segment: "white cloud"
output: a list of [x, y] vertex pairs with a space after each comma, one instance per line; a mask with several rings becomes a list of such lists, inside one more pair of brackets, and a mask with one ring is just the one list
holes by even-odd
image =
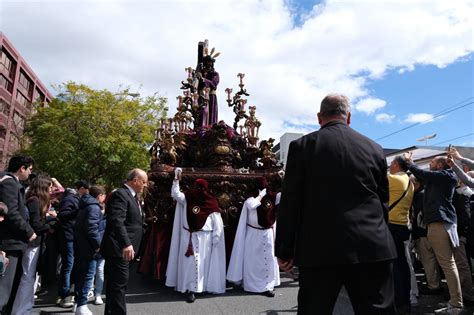
[[46, 85], [74, 80], [99, 88], [117, 89], [119, 85], [129, 86], [145, 95], [157, 91], [168, 98], [171, 111], [176, 107], [176, 96], [182, 93], [179, 82], [185, 78], [184, 67], [196, 65], [197, 42], [206, 38], [223, 54], [217, 59], [216, 67], [221, 79], [218, 90], [219, 116], [231, 125], [234, 118], [231, 109], [226, 106], [224, 88], [231, 87], [237, 89], [237, 73], [246, 72], [245, 83], [250, 95], [248, 104], [258, 106], [257, 115], [263, 123], [261, 130], [262, 137], [279, 137], [284, 131], [284, 121], [304, 116], [313, 118], [318, 111], [321, 99], [329, 92], [342, 92], [355, 101], [362, 99], [359, 110], [371, 113], [382, 106], [383, 101], [372, 95], [367, 86], [369, 80], [380, 79], [390, 70], [411, 71], [421, 64], [442, 67], [466, 57], [473, 51], [472, 30], [474, 11], [472, 1], [418, 0], [352, 1], [328, 0], [314, 7], [312, 11], [304, 15], [304, 22], [296, 27], [287, 0], [263, 1], [258, 0], [198, 1], [88, 1], [77, 0], [61, 1], [27, 1], [3, 0], [0, 14], [1, 28]]
[[426, 123], [431, 122], [434, 120], [434, 116], [432, 114], [424, 113], [409, 113], [404, 121], [404, 122], [409, 123]]
[[357, 102], [358, 103], [354, 106], [356, 110], [363, 112], [369, 115], [373, 113], [379, 109], [385, 107], [386, 105], [386, 101], [380, 99], [374, 98], [365, 98], [361, 100]]
[[391, 115], [386, 113], [379, 113], [381, 114], [377, 114], [376, 117], [375, 117], [378, 122], [385, 122], [389, 123], [392, 122], [395, 117], [395, 115]]

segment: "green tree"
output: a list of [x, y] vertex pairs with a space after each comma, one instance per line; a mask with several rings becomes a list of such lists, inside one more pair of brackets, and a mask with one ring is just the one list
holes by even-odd
[[130, 94], [128, 89], [122, 89], [117, 93], [113, 93], [107, 90], [96, 90], [84, 85], [79, 85], [73, 82], [67, 82], [57, 87], [58, 95], [48, 106], [38, 108], [37, 113], [27, 120], [24, 134], [29, 138], [30, 145], [24, 152], [33, 156], [36, 162], [36, 167], [60, 179], [66, 184], [70, 185], [79, 179], [87, 179], [94, 183], [103, 184], [110, 188], [118, 186], [124, 178], [129, 169], [137, 167], [147, 169], [149, 164], [148, 148], [154, 140], [154, 134], [158, 121], [167, 114], [166, 98], [156, 95], [144, 98], [138, 97]]

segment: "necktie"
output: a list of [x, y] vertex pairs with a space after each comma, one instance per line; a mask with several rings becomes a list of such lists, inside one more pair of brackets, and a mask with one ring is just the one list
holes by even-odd
[[139, 199], [137, 193], [134, 197], [135, 201], [136, 201], [139, 208], [140, 213], [143, 218], [143, 214], [140, 200]]

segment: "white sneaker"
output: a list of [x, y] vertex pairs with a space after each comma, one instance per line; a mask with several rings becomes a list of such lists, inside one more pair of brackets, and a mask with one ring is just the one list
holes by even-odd
[[104, 303], [100, 295], [98, 296], [96, 296], [94, 302], [95, 305], [100, 305], [104, 304]]
[[77, 308], [75, 314], [76, 315], [93, 315], [93, 313], [88, 309], [87, 305], [82, 305], [78, 307]]
[[436, 314], [460, 314], [462, 310], [462, 307], [456, 307], [452, 305], [449, 303], [447, 303], [447, 304], [445, 307], [438, 309], [433, 312]]
[[67, 296], [67, 297], [61, 300], [60, 305], [60, 306], [64, 308], [68, 308], [72, 307], [74, 303], [73, 302], [73, 296]]

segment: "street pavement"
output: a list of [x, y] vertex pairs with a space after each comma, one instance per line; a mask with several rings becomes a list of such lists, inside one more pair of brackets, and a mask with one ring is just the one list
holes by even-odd
[[[165, 287], [162, 283], [150, 280], [149, 278], [136, 273], [136, 265], [133, 265], [127, 295], [127, 306], [128, 314], [174, 314], [179, 315], [190, 314], [197, 315], [232, 314], [263, 314], [267, 315], [284, 314], [297, 314], [297, 299], [298, 283], [286, 274], [281, 272], [281, 285], [275, 290], [276, 296], [271, 298], [262, 295], [246, 293], [241, 288], [229, 288], [224, 295], [197, 295], [196, 301], [190, 304], [186, 303], [183, 295], [170, 288]], [[43, 294], [40, 294], [35, 303], [35, 311], [41, 314], [72, 314], [70, 309], [65, 309], [55, 305], [57, 289], [53, 287]], [[439, 308], [439, 303], [446, 302], [446, 296], [419, 296], [417, 306], [412, 307], [412, 314], [434, 314], [433, 310]], [[335, 307], [334, 314], [341, 315], [348, 315], [353, 314], [352, 308], [347, 293], [342, 290]], [[99, 306], [89, 303], [89, 309], [95, 314], [104, 314], [104, 305]], [[474, 307], [464, 309], [461, 315], [474, 314]]]

